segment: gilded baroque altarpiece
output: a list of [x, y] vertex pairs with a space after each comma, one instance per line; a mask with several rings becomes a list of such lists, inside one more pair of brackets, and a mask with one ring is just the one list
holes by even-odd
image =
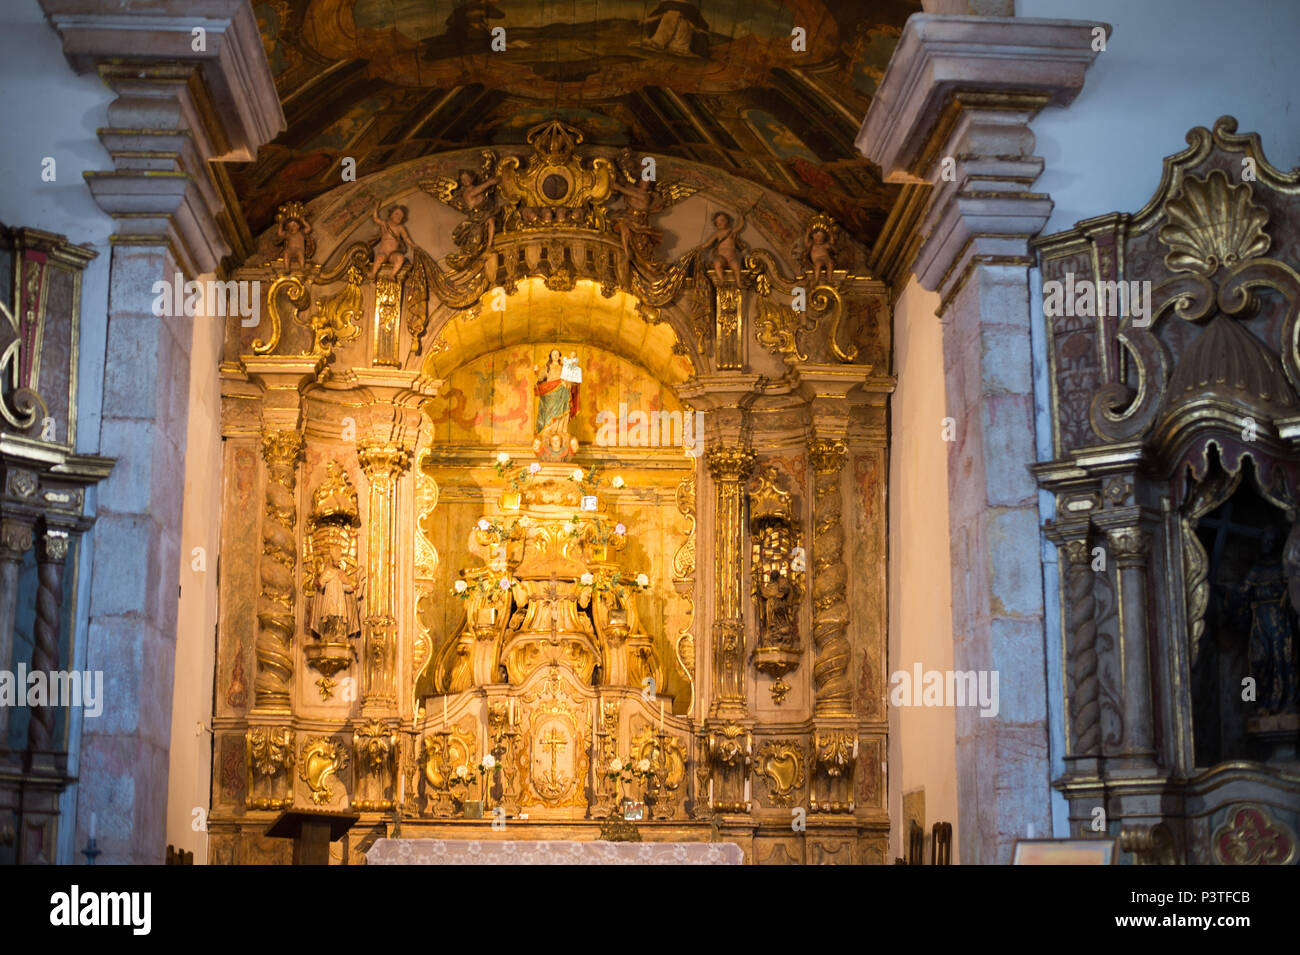
[[225, 465], [212, 813], [208, 824], [215, 861], [286, 861], [287, 846], [261, 836], [270, 819], [290, 805], [362, 814], [338, 860], [353, 862], [376, 836], [587, 840], [631, 827], [645, 841], [738, 841], [750, 862], [882, 862], [886, 851], [885, 552], [886, 401], [891, 391], [888, 290], [857, 267], [864, 255], [831, 221], [783, 197], [684, 161], [658, 157], [651, 180], [640, 157], [584, 146], [581, 130], [555, 121], [535, 126], [524, 149], [452, 153], [414, 161], [302, 204], [288, 203], [236, 277], [261, 283], [261, 324], [230, 330], [222, 368]]

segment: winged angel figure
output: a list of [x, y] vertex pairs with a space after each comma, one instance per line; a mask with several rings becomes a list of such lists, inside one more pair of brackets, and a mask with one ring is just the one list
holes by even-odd
[[493, 150], [483, 150], [481, 167], [477, 173], [469, 169], [461, 169], [455, 178], [438, 176], [419, 182], [420, 187], [443, 203], [463, 213], [467, 218], [453, 230], [452, 237], [459, 250], [447, 256], [447, 263], [454, 271], [459, 272], [469, 269], [483, 256], [492, 250], [501, 206], [495, 188], [501, 179], [496, 173], [498, 158]]
[[666, 266], [655, 254], [664, 234], [652, 225], [649, 217], [660, 213], [697, 192], [697, 188], [680, 182], [658, 183], [654, 180], [645, 178], [634, 165], [630, 151], [624, 150], [619, 158], [618, 167], [626, 183], [615, 180], [611, 186], [624, 198], [624, 209], [612, 216], [613, 228], [621, 239], [626, 263], [633, 265], [645, 276], [652, 278], [662, 275]]

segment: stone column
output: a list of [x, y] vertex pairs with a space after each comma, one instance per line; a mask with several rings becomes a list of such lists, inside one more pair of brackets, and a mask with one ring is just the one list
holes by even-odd
[[[13, 638], [17, 607], [19, 566], [27, 550], [31, 549], [33, 542], [32, 525], [25, 521], [6, 518], [0, 528], [0, 670], [12, 670]], [[10, 707], [0, 705], [0, 750], [7, 749], [7, 738]]]
[[1096, 56], [1091, 45], [1095, 23], [920, 14], [909, 20], [857, 140], [860, 150], [882, 167], [887, 181], [930, 185], [915, 230], [921, 244], [912, 267], [921, 285], [941, 296], [947, 408], [957, 434], [948, 459], [955, 670], [992, 671], [999, 676], [1000, 702], [997, 716], [983, 717], [971, 706], [957, 712], [960, 857], [963, 863], [1007, 863], [1015, 838], [1051, 833], [1044, 616], [1036, 485], [1028, 466], [1036, 459], [1028, 271], [1032, 263], [1027, 241], [1044, 227], [1053, 206], [1049, 197], [1029, 190], [1043, 169], [1028, 123], [1043, 107], [1068, 105], [1082, 88], [1085, 71]]
[[745, 648], [743, 610], [744, 529], [742, 524], [743, 486], [755, 465], [755, 455], [749, 447], [713, 445], [706, 450], [706, 464], [715, 483], [715, 603], [712, 662], [713, 678], [711, 715], [720, 719], [743, 718], [747, 712], [745, 689]]
[[399, 477], [411, 466], [411, 449], [388, 444], [377, 444], [359, 448], [359, 462], [369, 482], [369, 495], [365, 529], [366, 551], [365, 609], [362, 662], [363, 666], [362, 700], [363, 714], [376, 707], [389, 711], [396, 705], [395, 678], [397, 528], [395, 518], [395, 504]]
[[261, 713], [287, 713], [291, 710], [290, 689], [293, 671], [292, 643], [296, 626], [295, 604], [296, 588], [295, 572], [297, 547], [296, 534], [297, 510], [296, 485], [297, 469], [303, 455], [304, 445], [302, 436], [297, 430], [270, 430], [263, 433], [262, 449], [267, 472], [265, 506], [262, 529], [261, 588], [258, 613], [258, 631], [255, 648], [256, 664], [254, 711]]
[[[87, 666], [117, 674], [104, 717], [83, 729], [78, 800], [79, 830], [91, 810], [99, 812], [100, 863], [158, 863], [165, 847], [167, 776], [180, 562], [188, 388], [193, 318], [153, 314], [154, 283], [215, 273], [226, 256], [244, 257], [249, 252], [237, 210], [227, 210], [221, 172], [209, 166], [214, 159], [248, 160], [285, 125], [253, 12], [246, 0], [205, 0], [199, 25], [192, 4], [171, 0], [105, 11], [78, 0], [41, 0], [42, 7], [62, 39], [65, 56], [77, 71], [99, 75], [117, 95], [97, 136], [114, 163], [112, 169], [85, 174], [94, 201], [115, 219], [110, 275], [100, 449], [120, 462], [98, 495]], [[205, 29], [204, 42], [195, 43], [194, 26]]]

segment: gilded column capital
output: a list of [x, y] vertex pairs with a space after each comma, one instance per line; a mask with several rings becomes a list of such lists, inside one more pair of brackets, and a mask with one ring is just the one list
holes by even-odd
[[263, 455], [268, 467], [293, 468], [302, 458], [305, 446], [302, 434], [296, 430], [273, 430], [264, 428], [262, 432], [262, 445]]
[[840, 471], [847, 461], [847, 446], [845, 441], [841, 439], [823, 438], [815, 438], [809, 442], [809, 454], [810, 462], [815, 472], [819, 474], [831, 474]]
[[361, 447], [358, 452], [358, 458], [360, 465], [369, 480], [373, 480], [383, 477], [393, 478], [409, 469], [412, 455], [410, 449], [392, 444], [374, 444]]
[[751, 474], [756, 462], [756, 456], [752, 449], [744, 446], [730, 446], [714, 445], [707, 449], [705, 455], [706, 464], [712, 477], [716, 481], [741, 482]]
[[1107, 530], [1107, 540], [1118, 564], [1127, 564], [1140, 563], [1148, 555], [1151, 541], [1149, 532], [1137, 525]]
[[1090, 541], [1086, 538], [1069, 539], [1064, 542], [1064, 547], [1068, 563], [1074, 566], [1085, 565], [1091, 560], [1091, 549], [1089, 545]]
[[33, 528], [31, 523], [5, 518], [0, 526], [0, 560], [8, 560], [17, 561], [21, 560], [26, 551], [31, 549], [33, 545]]
[[37, 556], [39, 563], [61, 563], [66, 559], [71, 537], [69, 531], [59, 528], [48, 528], [39, 536]]

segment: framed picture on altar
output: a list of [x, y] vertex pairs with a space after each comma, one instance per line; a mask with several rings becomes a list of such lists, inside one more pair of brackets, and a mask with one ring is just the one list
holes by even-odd
[[593, 495], [584, 495], [581, 499], [581, 509], [584, 511], [596, 511], [598, 506], [597, 496]]
[[1117, 865], [1118, 845], [1115, 838], [1089, 839], [1018, 839], [1013, 848], [1012, 865]]

